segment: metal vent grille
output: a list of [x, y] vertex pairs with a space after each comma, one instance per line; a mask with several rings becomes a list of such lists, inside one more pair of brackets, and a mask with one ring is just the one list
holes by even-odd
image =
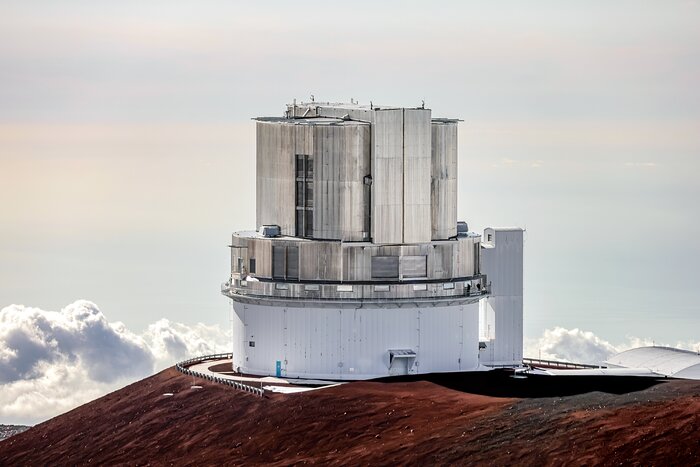
[[398, 278], [399, 274], [399, 256], [373, 256], [371, 264], [371, 270], [372, 278]]

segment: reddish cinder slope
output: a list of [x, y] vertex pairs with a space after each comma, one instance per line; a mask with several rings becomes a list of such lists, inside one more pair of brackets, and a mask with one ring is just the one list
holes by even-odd
[[163, 465], [263, 464], [282, 465], [301, 462], [331, 464], [527, 464], [594, 463], [687, 464], [698, 463], [700, 448], [698, 417], [700, 410], [700, 383], [677, 381], [620, 396], [595, 392], [575, 396], [528, 399], [498, 398], [464, 393], [426, 382], [380, 383], [361, 382], [295, 395], [275, 395], [263, 399], [214, 383], [197, 381], [204, 389], [191, 390], [192, 379], [169, 369], [46, 422], [0, 443], [0, 465], [150, 464]]

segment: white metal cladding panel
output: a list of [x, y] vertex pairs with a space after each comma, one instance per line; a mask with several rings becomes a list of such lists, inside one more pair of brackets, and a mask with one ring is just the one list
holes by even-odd
[[435, 244], [431, 254], [428, 257], [429, 262], [428, 266], [428, 270], [431, 274], [430, 277], [437, 279], [451, 278], [453, 269], [453, 252], [457, 242], [446, 242], [444, 243]]
[[345, 132], [346, 150], [347, 156], [344, 160], [344, 179], [342, 188], [345, 193], [346, 213], [344, 219], [343, 234], [341, 239], [345, 241], [358, 241], [366, 238], [365, 233], [371, 208], [370, 203], [370, 189], [364, 183], [365, 176], [371, 176], [371, 151], [370, 147], [371, 129], [369, 125], [349, 125], [344, 127]]
[[309, 308], [286, 308], [286, 336], [285, 346], [286, 352], [283, 361], [284, 374], [289, 376], [306, 374], [313, 375], [333, 375], [339, 373], [340, 369], [338, 363], [342, 361], [340, 355], [340, 344], [341, 316], [340, 310], [326, 309], [321, 313]]
[[272, 277], [272, 242], [268, 239], [249, 239], [249, 258], [256, 258], [256, 276], [269, 278]]
[[[492, 340], [491, 345], [494, 364], [504, 365], [508, 364], [517, 365], [522, 361], [523, 353], [523, 324], [522, 313], [523, 301], [522, 297], [509, 296], [505, 297], [501, 296], [491, 297], [484, 299], [487, 303], [487, 318], [493, 319], [493, 324], [488, 330], [489, 336]], [[492, 324], [488, 321], [487, 326]]]
[[481, 248], [481, 271], [486, 274], [491, 286], [491, 292], [487, 300], [487, 310], [493, 309], [494, 328], [490, 332], [495, 340], [491, 342], [494, 364], [518, 364], [522, 361], [523, 343], [523, 231], [519, 229], [485, 229], [484, 236], [487, 240], [491, 234], [493, 248]]
[[283, 235], [295, 235], [295, 190], [294, 155], [296, 147], [295, 134], [295, 125], [286, 123], [257, 122], [256, 127], [256, 229], [265, 224], [276, 224], [280, 226]]
[[418, 255], [416, 256], [405, 256], [401, 257], [401, 275], [405, 278], [423, 278], [427, 276], [427, 255]]
[[[420, 342], [416, 325], [417, 309], [408, 309], [394, 308], [392, 309], [370, 309], [344, 310], [343, 348], [345, 360], [343, 367], [345, 376], [352, 379], [354, 375], [388, 375], [389, 363], [389, 350], [397, 348], [408, 349], [415, 349]], [[351, 374], [350, 368], [355, 369]]]
[[465, 371], [477, 369], [478, 363], [478, 303], [468, 305], [436, 308], [433, 312], [423, 311], [420, 315], [421, 343], [419, 358], [421, 367], [419, 371], [424, 373], [426, 367], [430, 368], [432, 372], [449, 371]]
[[370, 174], [370, 128], [368, 124], [344, 124], [342, 125], [315, 125], [314, 170], [315, 205], [314, 210], [314, 237], [350, 241], [360, 241], [364, 239], [365, 216], [369, 214], [368, 198], [363, 177]]
[[457, 211], [458, 144], [457, 123], [432, 123], [431, 152], [431, 201], [432, 239], [445, 239], [456, 235]]
[[392, 308], [388, 309], [366, 308], [349, 309], [273, 307], [260, 305], [244, 305], [235, 302], [235, 308], [242, 321], [234, 321], [234, 326], [244, 326], [247, 340], [255, 339], [256, 347], [244, 347], [247, 356], [233, 363], [245, 371], [256, 374], [274, 375], [276, 360], [282, 362], [284, 376], [297, 377], [339, 379], [362, 379], [389, 375], [389, 349], [410, 349], [416, 352], [418, 365], [412, 368], [411, 372], [426, 373], [438, 371], [470, 370], [476, 367], [478, 352], [476, 305], [415, 308]]
[[475, 250], [474, 246], [478, 241], [478, 237], [459, 237], [455, 249], [456, 253], [454, 256], [454, 277], [469, 277], [475, 275]]
[[432, 244], [428, 243], [413, 245], [403, 245], [399, 248], [401, 248], [401, 253], [403, 256], [422, 255], [426, 255], [430, 253], [432, 249]]
[[510, 229], [506, 230], [492, 229], [487, 228], [484, 232], [484, 238], [488, 238], [489, 233], [492, 237], [494, 248], [482, 248], [482, 260], [481, 267], [483, 272], [488, 275], [488, 279], [492, 283], [491, 290], [491, 295], [517, 295], [522, 296], [523, 292], [523, 231]]
[[402, 243], [403, 237], [403, 109], [395, 110], [381, 110], [375, 112], [375, 123], [372, 127], [372, 175], [373, 179], [372, 190], [372, 238], [374, 243]]
[[429, 242], [431, 238], [431, 111], [427, 109], [404, 109], [404, 158], [403, 183], [404, 187], [403, 202], [403, 243]]
[[343, 281], [362, 281], [371, 279], [371, 261], [372, 253], [376, 248], [357, 246], [348, 243], [342, 245], [343, 257]]
[[[244, 346], [245, 357], [239, 362], [234, 361], [234, 365], [239, 366], [246, 372], [258, 374], [275, 374], [276, 360], [283, 360], [285, 350], [284, 339], [284, 310], [281, 308], [263, 307], [255, 305], [244, 305], [234, 302], [234, 309], [245, 326], [243, 333], [245, 337]], [[256, 343], [254, 347], [249, 346], [251, 341]], [[234, 325], [238, 324], [235, 319]]]
[[342, 265], [341, 248], [341, 242], [305, 241], [299, 243], [300, 263], [300, 280], [341, 280]]
[[309, 155], [313, 154], [314, 148], [314, 125], [295, 125], [295, 155]]
[[489, 341], [495, 337], [495, 313], [491, 304], [488, 300], [483, 299], [479, 301], [479, 340]]
[[243, 316], [245, 305], [243, 304], [235, 304], [234, 306], [238, 308], [238, 311], [231, 310], [232, 315], [231, 319], [232, 333], [232, 341], [233, 367], [235, 368], [241, 366], [245, 363], [245, 345], [247, 345], [245, 333], [245, 329]]

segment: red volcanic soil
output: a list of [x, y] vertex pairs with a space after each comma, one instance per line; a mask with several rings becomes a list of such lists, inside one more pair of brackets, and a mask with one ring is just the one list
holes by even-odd
[[170, 368], [0, 442], [0, 465], [102, 465], [107, 464], [152, 465], [284, 465], [300, 463], [335, 464], [489, 465], [596, 464], [689, 465], [700, 463], [700, 382], [671, 381], [620, 395], [596, 391], [575, 395], [525, 398], [497, 397], [467, 393], [428, 381], [400, 382], [359, 382], [300, 394], [259, 397], [212, 382], [197, 380], [202, 389], [191, 389], [192, 379]]

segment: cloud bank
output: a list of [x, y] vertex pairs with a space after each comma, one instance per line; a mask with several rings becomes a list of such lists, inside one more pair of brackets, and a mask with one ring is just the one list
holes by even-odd
[[624, 343], [613, 344], [599, 337], [592, 332], [581, 330], [577, 328], [569, 329], [558, 326], [552, 329], [546, 329], [540, 338], [534, 339], [525, 339], [524, 357], [593, 364], [600, 364], [615, 354], [632, 348], [656, 345], [696, 351], [700, 351], [700, 342], [680, 341], [673, 344], [653, 341], [649, 339], [634, 337], [628, 337]]
[[32, 424], [47, 419], [162, 369], [190, 356], [227, 351], [230, 346], [230, 334], [219, 327], [200, 324], [191, 326], [162, 319], [150, 325], [145, 332], [137, 335], [120, 322], [109, 322], [94, 303], [80, 299], [57, 312], [13, 304], [0, 310], [0, 423]]

